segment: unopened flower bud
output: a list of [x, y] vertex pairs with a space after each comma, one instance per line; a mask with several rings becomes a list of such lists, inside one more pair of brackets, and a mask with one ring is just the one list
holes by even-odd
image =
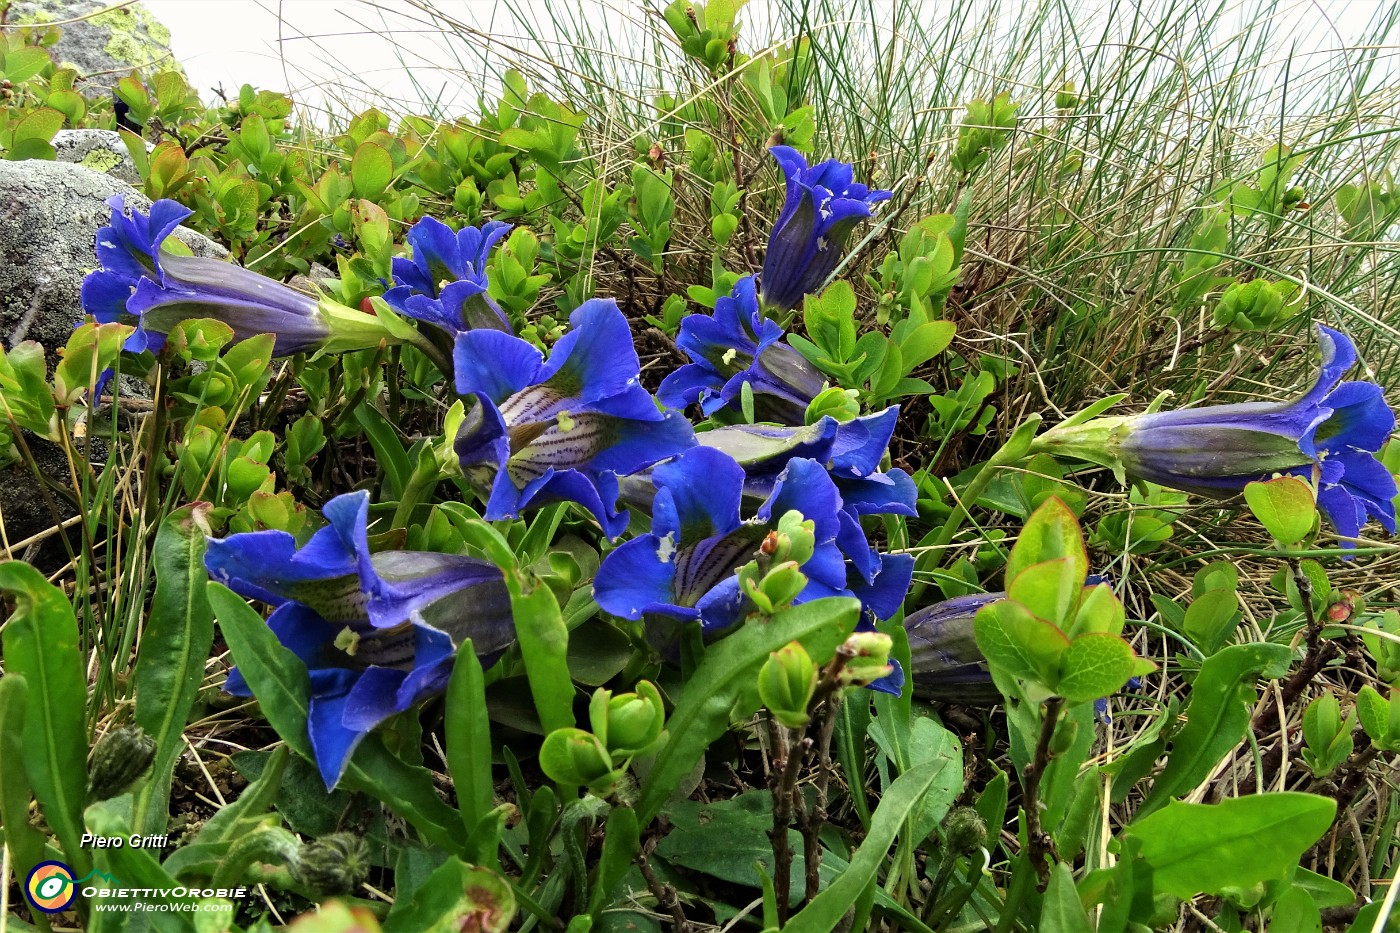
[[770, 655], [760, 670], [758, 677], [758, 689], [761, 700], [778, 722], [790, 728], [800, 728], [809, 722], [808, 707], [817, 686], [818, 672], [809, 654], [799, 642], [794, 641]]
[[363, 839], [353, 833], [337, 832], [320, 838], [302, 847], [290, 861], [288, 867], [295, 881], [318, 896], [346, 895], [351, 893], [368, 877], [369, 867], [367, 848]]
[[564, 728], [552, 731], [541, 746], [539, 761], [542, 769], [552, 780], [567, 784], [583, 785], [600, 796], [607, 794], [622, 776], [622, 770], [613, 770], [611, 754], [597, 736], [576, 728]]
[[844, 646], [852, 655], [842, 670], [840, 677], [842, 685], [854, 687], [866, 686], [890, 674], [892, 670], [889, 660], [889, 654], [893, 644], [889, 636], [872, 631], [855, 633], [848, 638]]
[[975, 851], [984, 846], [988, 837], [988, 830], [985, 822], [977, 811], [971, 807], [960, 807], [952, 810], [945, 819], [943, 826], [943, 834], [947, 847], [957, 854], [967, 854]]
[[806, 409], [805, 423], [809, 425], [820, 421], [822, 417], [829, 416], [842, 423], [851, 421], [859, 415], [860, 409], [857, 390], [834, 386], [824, 390], [816, 396]]
[[778, 540], [773, 555], [776, 562], [790, 561], [802, 565], [811, 558], [815, 549], [815, 522], [804, 518], [798, 510], [789, 510], [780, 518], [777, 529]]
[[98, 743], [94, 751], [88, 786], [88, 802], [96, 802], [116, 797], [125, 791], [149, 769], [157, 751], [157, 744], [140, 726], [128, 725], [108, 733]]
[[665, 714], [664, 705], [658, 689], [649, 681], [640, 681], [635, 692], [613, 696], [611, 692], [601, 688], [595, 692], [590, 705], [590, 720], [594, 734], [610, 752], [613, 761], [621, 761], [648, 753], [659, 741], [663, 733]]

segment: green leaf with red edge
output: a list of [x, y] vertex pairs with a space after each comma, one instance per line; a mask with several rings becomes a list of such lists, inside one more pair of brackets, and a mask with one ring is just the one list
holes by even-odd
[[1008, 559], [1005, 575], [1007, 581], [1013, 580], [1031, 565], [1061, 558], [1068, 558], [1081, 584], [1088, 574], [1088, 557], [1083, 543], [1081, 527], [1075, 515], [1061, 499], [1052, 496], [1039, 507], [1026, 522]]
[[1057, 694], [1072, 702], [1088, 702], [1119, 691], [1137, 671], [1137, 659], [1131, 647], [1118, 635], [1107, 633], [1089, 633], [1075, 638], [1060, 657], [1060, 678], [1055, 687]]
[[1058, 677], [1060, 658], [1071, 642], [1062, 631], [1052, 624], [1036, 617], [1025, 607], [1011, 600], [1004, 600], [982, 608], [974, 619], [974, 631], [978, 647], [991, 665], [1014, 677], [1037, 682], [1051, 688]]
[[351, 169], [351, 180], [355, 196], [374, 201], [386, 190], [393, 179], [393, 159], [388, 151], [375, 143], [365, 142], [357, 147], [352, 158]]
[[1025, 568], [1013, 578], [1008, 576], [1007, 598], [1024, 606], [1035, 616], [1055, 623], [1064, 629], [1072, 616], [1083, 589], [1084, 578], [1071, 558], [1064, 557], [1037, 563]]

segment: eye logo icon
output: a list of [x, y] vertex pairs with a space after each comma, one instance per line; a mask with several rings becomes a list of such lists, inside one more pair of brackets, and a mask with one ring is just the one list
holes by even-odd
[[69, 908], [76, 894], [75, 879], [69, 866], [59, 861], [46, 861], [38, 864], [30, 872], [26, 880], [25, 891], [29, 901], [37, 910], [47, 913], [57, 913]]

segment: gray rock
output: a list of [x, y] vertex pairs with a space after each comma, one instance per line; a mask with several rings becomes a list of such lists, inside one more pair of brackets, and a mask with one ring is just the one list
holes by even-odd
[[[134, 185], [140, 183], [141, 179], [120, 134], [112, 130], [92, 129], [64, 129], [55, 134], [51, 142], [56, 152], [56, 161], [78, 164]], [[150, 143], [146, 143], [147, 150], [153, 148]]]
[[[119, 79], [134, 68], [145, 70], [181, 70], [170, 54], [170, 32], [138, 3], [110, 10], [105, 0], [20, 0], [11, 6], [8, 21], [12, 25], [61, 23], [59, 40], [51, 51], [59, 65], [75, 68], [91, 87], [114, 87]], [[86, 16], [76, 22], [67, 21]]]
[[[151, 201], [130, 186], [110, 176], [74, 163], [32, 161], [0, 162], [0, 340], [7, 348], [24, 339], [37, 340], [51, 352], [65, 345], [74, 326], [82, 319], [80, 292], [82, 278], [97, 265], [94, 250], [96, 230], [109, 222], [111, 210], [105, 202], [112, 195], [124, 193], [128, 207], [148, 211]], [[180, 227], [174, 234], [197, 255], [223, 257], [228, 251], [204, 236]]]

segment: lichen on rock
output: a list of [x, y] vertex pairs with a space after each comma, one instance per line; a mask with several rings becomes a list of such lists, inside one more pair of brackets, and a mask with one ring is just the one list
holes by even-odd
[[[119, 79], [134, 68], [182, 71], [170, 53], [170, 31], [139, 3], [110, 10], [99, 0], [21, 0], [11, 7], [9, 21], [15, 25], [64, 22], [59, 40], [52, 51], [55, 59], [65, 66], [73, 67], [91, 83], [100, 86], [114, 86]], [[89, 17], [72, 23], [66, 21], [85, 16]]]

